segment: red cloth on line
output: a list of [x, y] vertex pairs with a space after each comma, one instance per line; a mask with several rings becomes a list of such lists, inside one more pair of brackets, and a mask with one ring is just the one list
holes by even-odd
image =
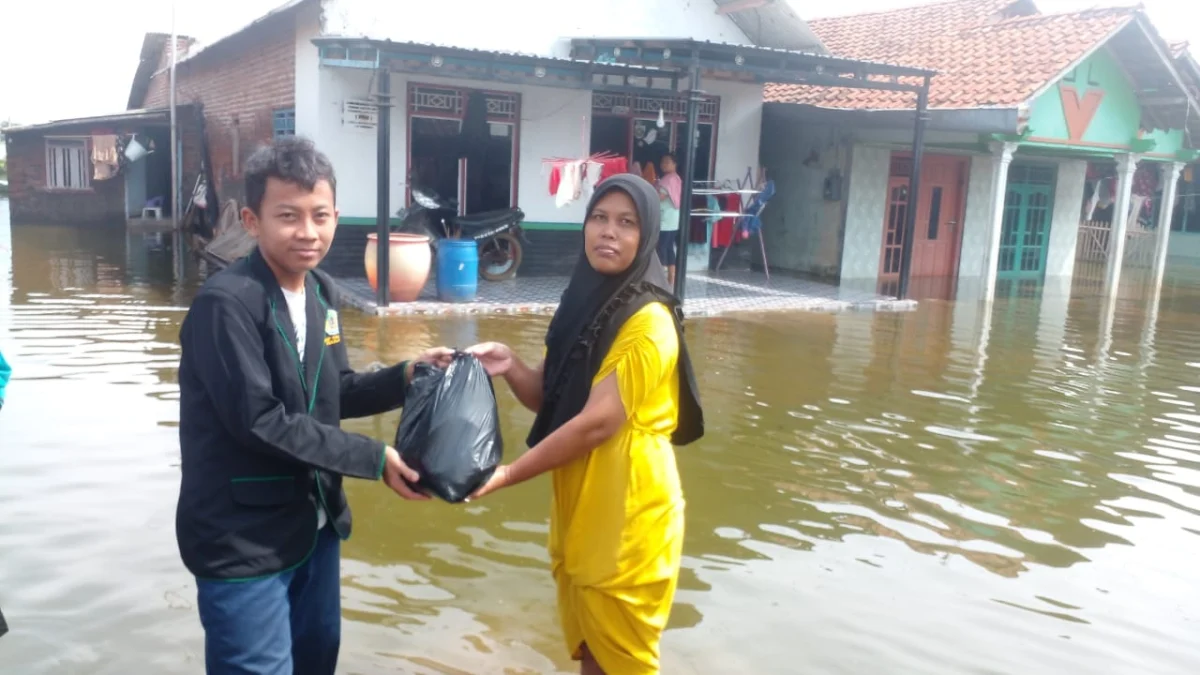
[[[738, 218], [733, 216], [729, 216], [720, 219], [714, 225], [713, 229], [712, 244], [713, 248], [724, 248], [730, 246], [733, 240], [735, 228]], [[717, 195], [717, 199], [723, 204], [721, 210], [726, 213], [741, 212], [741, 197], [737, 194]]]
[[[628, 173], [628, 159], [621, 157], [603, 157], [599, 158], [589, 158], [583, 162], [595, 162], [601, 164], [601, 174], [597, 183], [613, 175], [624, 173]], [[553, 196], [557, 195], [562, 177], [562, 166], [566, 163], [579, 160], [562, 159], [553, 162], [551, 168], [549, 179], [549, 194]]]
[[611, 176], [628, 172], [628, 162], [626, 158], [622, 157], [616, 157], [599, 160], [602, 167], [600, 181], [606, 179]]

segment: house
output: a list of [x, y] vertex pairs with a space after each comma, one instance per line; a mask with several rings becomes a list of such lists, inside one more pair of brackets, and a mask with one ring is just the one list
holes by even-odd
[[[216, 191], [221, 200], [239, 197], [242, 164], [255, 145], [273, 136], [296, 133], [312, 138], [331, 158], [338, 173], [339, 231], [325, 264], [335, 275], [363, 277], [367, 236], [395, 221], [395, 212], [409, 204], [414, 183], [453, 199], [461, 193], [466, 213], [519, 206], [528, 239], [520, 272], [523, 276], [567, 273], [579, 247], [584, 200], [568, 199], [560, 205], [550, 190], [550, 161], [556, 158], [582, 158], [604, 150], [643, 166], [655, 163], [666, 151], [685, 152], [689, 106], [696, 110], [696, 180], [733, 181], [758, 174], [763, 85], [768, 81], [827, 83], [914, 92], [923, 86], [899, 79], [927, 77], [927, 71], [826, 56], [824, 46], [786, 4], [733, 0], [589, 3], [568, 12], [549, 0], [514, 2], [449, 0], [439, 3], [381, 3], [364, 0], [291, 0], [237, 32], [207, 46], [190, 48], [175, 67], [177, 100], [201, 109]], [[130, 108], [158, 108], [165, 98], [167, 73], [160, 71], [135, 82]], [[711, 230], [701, 223], [689, 249], [693, 269], [706, 269], [711, 256]], [[470, 160], [459, 151], [473, 100], [484, 110]], [[702, 77], [701, 89], [689, 105], [690, 74]], [[447, 21], [447, 16], [471, 16], [471, 22]], [[379, 181], [384, 181], [387, 200], [380, 200]]]
[[[243, 164], [257, 145], [279, 135], [304, 134], [329, 155], [338, 173], [339, 231], [324, 265], [337, 276], [364, 277], [368, 234], [383, 232], [409, 202], [414, 184], [460, 200], [464, 213], [516, 207], [524, 212], [526, 238], [522, 276], [566, 274], [580, 245], [584, 198], [550, 192], [553, 163], [607, 152], [648, 173], [664, 153], [695, 151], [692, 178], [715, 183], [758, 177], [765, 82], [778, 82], [914, 93], [926, 89], [929, 70], [834, 57], [785, 3], [754, 0], [623, 0], [585, 4], [568, 13], [552, 1], [446, 0], [440, 3], [382, 3], [365, 0], [290, 0], [243, 28], [205, 46], [183, 38], [176, 45], [175, 101], [197, 128], [184, 132], [179, 191], [186, 196], [203, 167], [218, 200], [241, 199]], [[134, 128], [110, 126], [119, 120], [159, 125], [170, 95], [169, 40], [148, 34], [125, 114], [73, 122], [69, 132], [83, 138], [100, 123], [123, 143]], [[16, 212], [49, 222], [46, 210], [80, 213], [80, 201], [58, 201], [65, 188], [39, 186], [25, 191], [45, 198], [38, 204], [24, 198]], [[698, 217], [688, 230], [690, 269], [705, 272], [713, 258], [712, 225]], [[142, 195], [110, 184], [107, 212], [133, 214]], [[40, 175], [31, 150], [45, 139], [21, 145], [28, 176]], [[80, 167], [92, 161], [92, 149], [81, 149], [69, 159]], [[67, 186], [82, 198], [97, 182]], [[447, 21], [447, 16], [471, 16], [471, 22]], [[695, 133], [688, 133], [689, 115], [694, 115]]]
[[[170, 143], [170, 112], [165, 105], [152, 107], [133, 106], [119, 113], [7, 128], [4, 133], [10, 181], [10, 214], [13, 223], [52, 225], [120, 225], [143, 219], [148, 204], [159, 207], [157, 221], [171, 218]], [[199, 109], [191, 105], [179, 105], [176, 110], [181, 184], [193, 187], [200, 173], [202, 148], [202, 127]], [[170, 66], [170, 36], [151, 32], [144, 38], [137, 77], [147, 79]], [[181, 36], [177, 43], [182, 51], [193, 41]]]
[[[1161, 273], [1168, 230], [1157, 223], [1172, 221], [1174, 187], [1200, 139], [1200, 112], [1166, 44], [1139, 8], [1094, 9], [1062, 14], [1041, 14], [1029, 0], [953, 0], [916, 7], [813, 21], [808, 25], [834, 55], [874, 61], [908, 63], [937, 71], [929, 91], [921, 168], [913, 168], [911, 94], [770, 84], [765, 92], [763, 163], [778, 182], [786, 184], [764, 227], [776, 264], [850, 284], [887, 285], [897, 282], [903, 258], [904, 225], [912, 207], [911, 273], [926, 295], [951, 297], [971, 287], [992, 298], [997, 279], [1040, 282], [1074, 276], [1077, 259], [1101, 263], [1106, 290], [1115, 293], [1123, 265], [1112, 263], [1133, 257]], [[918, 197], [910, 202], [909, 181], [915, 169], [919, 178]]]
[[[1193, 264], [1200, 263], [1200, 162], [1192, 162], [1185, 167], [1179, 184], [1176, 204], [1172, 219], [1169, 254], [1172, 259]], [[1192, 54], [1186, 41], [1171, 45], [1177, 69], [1188, 84], [1188, 89], [1193, 98], [1200, 100], [1200, 64]]]

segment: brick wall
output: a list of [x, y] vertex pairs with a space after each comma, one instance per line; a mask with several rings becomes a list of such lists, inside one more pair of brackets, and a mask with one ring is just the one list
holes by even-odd
[[[290, 12], [268, 19], [261, 24], [198, 53], [176, 67], [176, 104], [199, 104], [202, 108], [214, 178], [220, 200], [242, 199], [241, 166], [258, 144], [269, 141], [273, 134], [273, 113], [276, 109], [294, 107], [295, 47], [296, 37], [294, 15]], [[153, 75], [146, 98], [141, 107], [154, 109], [168, 106], [169, 72], [161, 71]], [[190, 191], [196, 178], [193, 173], [189, 180], [185, 174], [184, 191]]]
[[[91, 181], [89, 190], [51, 190], [46, 188], [46, 153], [45, 136], [35, 133], [27, 133], [7, 137], [7, 156], [9, 183], [10, 216], [13, 223], [55, 225], [99, 225], [124, 223], [124, 179], [121, 175], [105, 181]], [[57, 131], [57, 135], [68, 135]]]
[[[7, 143], [11, 217], [14, 222], [37, 224], [78, 225], [121, 224], [125, 222], [125, 178], [123, 172], [108, 180], [92, 181], [88, 190], [55, 190], [46, 187], [46, 134], [29, 132], [6, 136]], [[199, 110], [189, 107], [180, 107], [177, 111], [179, 132], [183, 147], [181, 187], [181, 199], [185, 208], [200, 170], [200, 141]], [[58, 127], [46, 132], [54, 136], [83, 137], [112, 134], [127, 136], [132, 133], [145, 134], [147, 126], [135, 122], [98, 120], [68, 127]], [[160, 126], [156, 134], [166, 138], [169, 131]], [[89, 142], [88, 157], [92, 151]], [[161, 150], [167, 151], [165, 143]]]

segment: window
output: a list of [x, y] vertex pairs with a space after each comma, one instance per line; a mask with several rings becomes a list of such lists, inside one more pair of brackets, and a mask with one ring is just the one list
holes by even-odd
[[90, 188], [90, 164], [86, 139], [46, 139], [47, 188], [56, 189], [82, 190]]
[[1172, 230], [1177, 232], [1200, 233], [1200, 165], [1192, 165], [1185, 168], [1177, 188], [1177, 194], [1175, 206], [1172, 216]]
[[295, 135], [295, 113], [294, 108], [275, 110], [273, 116], [273, 135], [276, 137]]
[[[407, 91], [408, 147], [408, 186], [434, 191], [443, 198], [459, 198], [462, 211], [468, 214], [508, 208], [517, 204], [517, 176], [520, 124], [520, 93], [492, 91], [410, 82]], [[470, 153], [464, 162], [464, 143], [471, 143]]]

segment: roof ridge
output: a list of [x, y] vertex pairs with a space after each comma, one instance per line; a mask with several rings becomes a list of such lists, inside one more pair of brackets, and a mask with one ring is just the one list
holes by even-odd
[[1103, 7], [1072, 11], [1015, 17], [994, 22], [966, 27], [958, 34], [961, 35], [1011, 29], [1017, 29], [1049, 23], [1067, 18], [1088, 20], [1118, 16], [1133, 18], [1143, 11], [1138, 7]]
[[1021, 0], [939, 0], [932, 2], [920, 2], [920, 0], [908, 0], [909, 2], [916, 3], [890, 9], [808, 19], [804, 20], [810, 27], [814, 24], [882, 16], [911, 12], [915, 10], [922, 10], [933, 9], [953, 5], [980, 5], [986, 3], [997, 6], [997, 9], [1002, 9]]
[[1077, 10], [1012, 17], [996, 22], [996, 25], [1059, 19], [1067, 17], [1084, 17], [1118, 15], [1133, 15], [1143, 11], [1142, 5], [1139, 3], [1135, 5], [1093, 7]]

